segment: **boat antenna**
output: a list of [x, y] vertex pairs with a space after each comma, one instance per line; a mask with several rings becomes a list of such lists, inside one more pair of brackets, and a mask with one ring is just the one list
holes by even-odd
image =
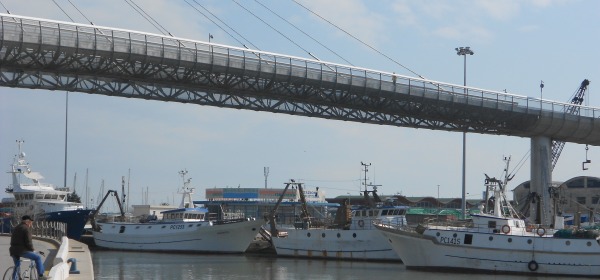
[[364, 174], [364, 184], [363, 182], [365, 189], [365, 193], [367, 190], [367, 185], [368, 187], [367, 181], [367, 177], [368, 167], [371, 166], [371, 163], [366, 164], [361, 161], [361, 165], [362, 165], [364, 169], [363, 168]]

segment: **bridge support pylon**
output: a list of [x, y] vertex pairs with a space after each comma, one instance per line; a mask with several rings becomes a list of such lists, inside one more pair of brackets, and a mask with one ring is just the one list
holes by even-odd
[[537, 136], [532, 138], [531, 139], [531, 169], [530, 192], [535, 198], [530, 203], [530, 214], [529, 216], [532, 223], [539, 224], [547, 227], [553, 224], [554, 217], [553, 204], [551, 200], [552, 174], [551, 160], [552, 142], [549, 137]]

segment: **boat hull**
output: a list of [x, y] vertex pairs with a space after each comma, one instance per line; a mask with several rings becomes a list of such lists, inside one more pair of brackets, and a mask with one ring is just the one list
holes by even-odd
[[428, 229], [422, 234], [416, 232], [379, 226], [378, 227], [389, 240], [391, 245], [404, 261], [407, 268], [411, 269], [432, 270], [479, 271], [516, 274], [600, 276], [600, 243], [594, 239], [586, 239], [543, 237], [532, 235], [515, 235], [496, 233], [477, 233], [467, 231], [451, 230]]
[[273, 237], [272, 239], [277, 255], [281, 256], [311, 258], [326, 259], [359, 260], [400, 262], [400, 257], [393, 250], [389, 243], [380, 232], [374, 229], [356, 230], [326, 229], [288, 229], [286, 237]]
[[85, 210], [80, 210], [58, 211], [56, 212], [46, 213], [45, 218], [46, 221], [54, 221], [58, 222], [65, 223], [67, 227], [67, 237], [71, 239], [79, 240], [84, 231], [84, 228], [94, 210]]
[[256, 220], [214, 225], [208, 222], [153, 223], [136, 224], [130, 223], [98, 223], [102, 230], [93, 232], [95, 244], [100, 247], [120, 250], [153, 251], [184, 252], [237, 253], [244, 253], [259, 231], [264, 221]]

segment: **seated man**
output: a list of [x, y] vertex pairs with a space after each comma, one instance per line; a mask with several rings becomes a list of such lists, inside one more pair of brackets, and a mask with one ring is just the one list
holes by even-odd
[[35, 261], [37, 270], [39, 274], [39, 279], [46, 279], [43, 275], [45, 271], [41, 256], [33, 251], [32, 236], [30, 229], [33, 222], [30, 216], [26, 215], [22, 217], [22, 222], [14, 228], [12, 233], [9, 251], [11, 256], [13, 259], [15, 267], [13, 274], [13, 279], [18, 279], [15, 274], [18, 274], [20, 266], [20, 256]]

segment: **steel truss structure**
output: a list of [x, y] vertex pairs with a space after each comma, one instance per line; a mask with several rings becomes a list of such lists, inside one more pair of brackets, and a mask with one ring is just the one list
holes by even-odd
[[543, 101], [533, 98], [454, 85], [366, 69], [258, 51], [133, 31], [0, 14], [0, 86], [80, 92], [104, 95], [252, 110], [394, 126], [527, 137], [544, 136], [562, 141], [596, 145], [600, 144], [600, 132], [596, 118], [600, 116], [600, 109], [580, 106], [580, 117], [564, 113], [572, 104]]

